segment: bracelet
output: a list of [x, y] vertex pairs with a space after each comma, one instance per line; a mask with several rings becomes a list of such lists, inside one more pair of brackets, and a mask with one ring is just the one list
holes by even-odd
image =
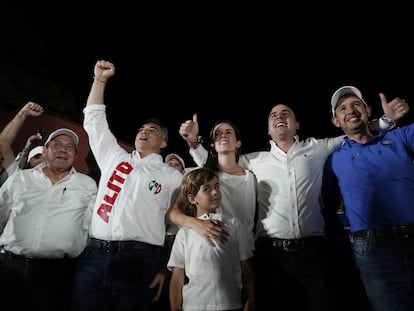
[[197, 141], [195, 142], [188, 143], [191, 149], [195, 149], [198, 148], [199, 145], [203, 142], [203, 138], [202, 136], [198, 136], [197, 139]]
[[189, 147], [192, 149], [197, 149], [200, 144], [198, 141], [197, 142], [189, 143]]
[[94, 79], [99, 82], [104, 84], [107, 82], [102, 80], [101, 80], [94, 76], [93, 79]]

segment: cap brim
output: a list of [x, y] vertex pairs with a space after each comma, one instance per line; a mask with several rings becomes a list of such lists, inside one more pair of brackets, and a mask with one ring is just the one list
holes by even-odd
[[332, 115], [335, 116], [335, 110], [339, 99], [343, 96], [347, 94], [351, 94], [356, 96], [357, 97], [366, 105], [367, 105], [363, 98], [362, 99], [362, 94], [359, 89], [353, 86], [343, 86], [335, 91], [331, 98], [331, 103]]
[[65, 128], [60, 128], [62, 129], [58, 129], [51, 133], [47, 139], [44, 145], [46, 146], [49, 142], [55, 138], [60, 135], [64, 135], [68, 136], [74, 141], [76, 148], [77, 149], [78, 149], [79, 139], [78, 135], [73, 131], [69, 129]]
[[37, 146], [35, 147], [30, 151], [28, 156], [27, 161], [28, 162], [35, 156], [39, 154], [42, 154], [43, 152], [43, 146]]

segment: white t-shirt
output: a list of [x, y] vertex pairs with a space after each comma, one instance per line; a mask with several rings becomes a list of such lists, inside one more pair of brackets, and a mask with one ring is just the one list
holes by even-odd
[[217, 242], [215, 247], [211, 247], [201, 236], [192, 229], [183, 227], [179, 229], [175, 239], [167, 266], [171, 271], [173, 267], [184, 268], [189, 281], [183, 288], [183, 310], [230, 310], [242, 308], [241, 292], [242, 287], [240, 261], [248, 259], [253, 255], [252, 250], [248, 242], [245, 228], [236, 217], [230, 217], [220, 214], [212, 214], [208, 215], [204, 214], [198, 218], [205, 219], [211, 218], [222, 221], [229, 233], [229, 239], [223, 244]]

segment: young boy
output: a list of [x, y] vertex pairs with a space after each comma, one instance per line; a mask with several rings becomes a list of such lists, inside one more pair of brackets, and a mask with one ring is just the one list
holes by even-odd
[[183, 178], [181, 188], [183, 196], [187, 202], [196, 208], [196, 217], [203, 219], [211, 219], [222, 222], [229, 234], [227, 241], [223, 244], [213, 241], [216, 247], [211, 247], [194, 229], [181, 227], [176, 236], [168, 263], [168, 267], [172, 272], [170, 287], [170, 296], [171, 310], [254, 310], [254, 279], [249, 260], [253, 255], [249, 245], [245, 228], [237, 218], [224, 216], [215, 212], [221, 205], [221, 194], [218, 177], [215, 172], [206, 168], [198, 168], [188, 173]]

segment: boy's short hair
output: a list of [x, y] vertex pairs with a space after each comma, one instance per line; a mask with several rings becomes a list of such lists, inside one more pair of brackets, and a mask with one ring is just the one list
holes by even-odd
[[188, 195], [192, 195], [195, 196], [198, 192], [200, 190], [201, 186], [205, 184], [214, 178], [219, 176], [213, 170], [203, 167], [201, 168], [197, 168], [187, 173], [183, 178], [181, 185], [181, 190], [185, 201], [189, 204], [188, 199]]

